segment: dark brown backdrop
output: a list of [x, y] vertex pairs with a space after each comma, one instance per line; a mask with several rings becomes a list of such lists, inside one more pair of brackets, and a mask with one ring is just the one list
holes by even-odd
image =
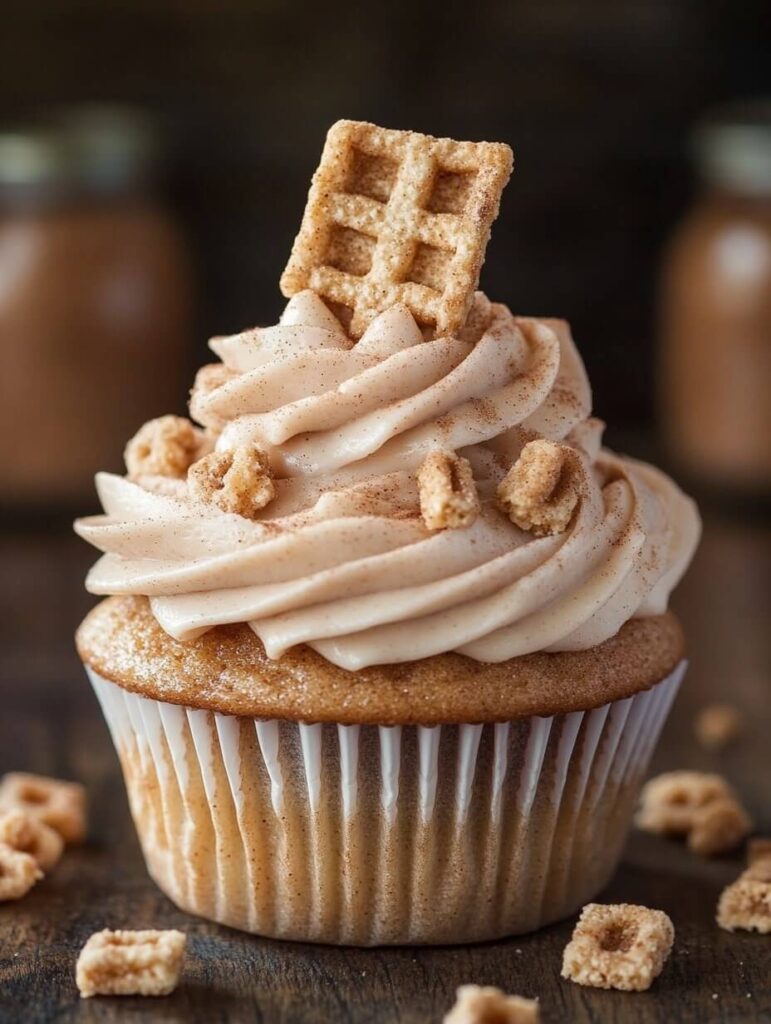
[[521, 312], [567, 316], [572, 322], [595, 386], [597, 412], [620, 426], [645, 425], [651, 418], [655, 278], [660, 249], [689, 192], [684, 136], [689, 122], [713, 101], [771, 91], [768, 4], [761, 0], [530, 0], [455, 2], [392, 0], [388, 3], [289, 3], [273, 0], [4, 0], [0, 36], [0, 117], [37, 104], [89, 100], [139, 101], [165, 115], [178, 143], [171, 192], [197, 248], [201, 285], [200, 358], [206, 336], [273, 319], [282, 306], [276, 283], [300, 217], [306, 187], [328, 124], [342, 115], [459, 137], [503, 139], [512, 143], [518, 159], [484, 273], [485, 289]]

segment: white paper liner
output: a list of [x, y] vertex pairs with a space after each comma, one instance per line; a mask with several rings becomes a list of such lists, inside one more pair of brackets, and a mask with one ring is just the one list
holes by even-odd
[[652, 689], [590, 711], [486, 725], [384, 727], [308, 724], [240, 718], [155, 701], [131, 693], [89, 671], [122, 763], [133, 815], [151, 875], [166, 894], [184, 909], [238, 928], [275, 937], [359, 945], [467, 942], [526, 932], [572, 913], [602, 888], [615, 870], [648, 761], [685, 670], [685, 662]]

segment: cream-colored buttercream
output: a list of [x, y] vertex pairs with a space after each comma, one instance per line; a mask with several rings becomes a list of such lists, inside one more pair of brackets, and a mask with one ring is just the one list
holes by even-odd
[[[247, 621], [275, 659], [296, 644], [307, 643], [332, 662], [347, 669], [417, 659], [452, 650], [489, 663], [537, 651], [578, 650], [606, 641], [631, 617], [660, 614], [692, 555], [700, 531], [694, 504], [662, 472], [601, 448], [602, 423], [590, 417], [591, 397], [585, 370], [564, 321], [516, 317], [478, 294], [474, 319], [489, 319], [481, 337], [424, 340], [408, 309], [397, 305], [379, 316], [355, 346], [330, 311], [311, 291], [292, 298], [278, 325], [212, 341], [225, 369], [201, 374], [191, 397], [191, 415], [215, 435], [217, 451], [256, 442], [269, 458], [277, 496], [252, 520], [193, 500], [184, 481], [99, 475], [96, 482], [105, 514], [77, 521], [77, 532], [105, 553], [87, 577], [91, 593], [147, 595], [159, 624], [176, 639], [190, 639], [219, 624]], [[538, 538], [514, 525], [496, 503], [496, 488], [527, 442], [539, 437], [573, 446], [580, 503], [566, 532]], [[416, 473], [426, 455], [435, 448], [458, 452], [471, 462], [482, 511], [470, 527], [430, 532], [420, 517]]]

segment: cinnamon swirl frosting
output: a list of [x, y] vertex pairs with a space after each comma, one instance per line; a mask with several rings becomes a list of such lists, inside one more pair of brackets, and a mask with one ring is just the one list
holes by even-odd
[[[147, 595], [158, 623], [175, 639], [190, 639], [222, 623], [247, 622], [274, 659], [297, 644], [308, 644], [334, 664], [350, 670], [458, 651], [478, 661], [495, 662], [537, 651], [578, 650], [611, 638], [629, 618], [661, 614], [697, 543], [700, 523], [693, 503], [659, 470], [601, 448], [602, 423], [591, 417], [590, 385], [566, 323], [518, 316], [478, 294], [466, 330], [458, 337], [425, 340], [406, 306], [382, 312], [356, 344], [316, 294], [307, 291], [290, 300], [279, 324], [211, 341], [221, 362], [200, 371], [190, 400], [191, 417], [202, 426], [201, 451], [227, 451], [253, 443], [268, 457], [274, 498], [251, 519], [198, 500], [181, 477], [98, 475], [96, 484], [105, 514], [77, 521], [77, 532], [104, 553], [86, 581], [91, 593]], [[513, 524], [496, 499], [497, 488], [528, 442], [543, 438], [569, 446], [579, 499], [567, 529], [557, 535], [537, 536]], [[469, 461], [482, 510], [466, 528], [429, 530], [421, 517], [416, 474], [428, 454], [437, 449], [457, 453]]]

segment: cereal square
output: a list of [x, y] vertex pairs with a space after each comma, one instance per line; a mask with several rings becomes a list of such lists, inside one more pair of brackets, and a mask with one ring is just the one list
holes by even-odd
[[161, 996], [170, 994], [179, 983], [187, 937], [178, 930], [110, 930], [106, 929], [89, 937], [79, 956], [76, 968], [76, 982], [82, 998], [98, 995], [130, 995]]
[[0, 782], [0, 810], [21, 809], [57, 831], [67, 844], [83, 841], [86, 834], [86, 792], [82, 785], [33, 774], [17, 772], [5, 774]]
[[456, 1002], [452, 1009], [444, 1018], [444, 1024], [539, 1024], [539, 1002], [514, 995], [507, 995], [496, 987], [482, 987], [472, 984], [458, 987]]
[[564, 951], [562, 976], [580, 985], [628, 991], [646, 991], [661, 971], [671, 949], [674, 937], [672, 922], [664, 912], [627, 904], [611, 905], [589, 904], [584, 907], [571, 939]]

